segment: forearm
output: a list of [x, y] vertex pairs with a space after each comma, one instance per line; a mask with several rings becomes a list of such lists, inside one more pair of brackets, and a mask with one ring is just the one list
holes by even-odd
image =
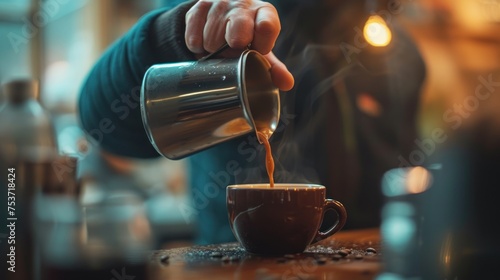
[[102, 148], [114, 154], [130, 157], [145, 158], [158, 156], [148, 139], [143, 126], [140, 111], [140, 88], [143, 77], [147, 69], [153, 64], [194, 59], [193, 54], [187, 50], [184, 40], [184, 15], [193, 2], [187, 2], [170, 11], [160, 10], [151, 12], [140, 19], [138, 23], [126, 34], [106, 51], [94, 66], [83, 85], [80, 95], [78, 107], [82, 127]]

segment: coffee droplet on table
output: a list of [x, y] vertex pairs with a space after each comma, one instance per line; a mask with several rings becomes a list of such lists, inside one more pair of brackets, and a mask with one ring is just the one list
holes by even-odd
[[265, 148], [266, 152], [266, 167], [269, 179], [271, 189], [272, 188], [274, 187], [274, 176], [273, 178], [274, 170], [274, 160], [272, 155], [271, 148], [269, 141], [268, 136], [262, 132], [258, 131], [257, 134], [258, 137], [260, 142], [262, 142]]

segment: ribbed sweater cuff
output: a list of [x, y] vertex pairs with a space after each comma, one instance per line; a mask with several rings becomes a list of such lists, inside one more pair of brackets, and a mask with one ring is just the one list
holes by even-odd
[[156, 18], [150, 29], [151, 44], [155, 49], [155, 56], [162, 62], [171, 62], [191, 59], [195, 59], [194, 53], [190, 52], [186, 45], [184, 35], [185, 37], [185, 16], [187, 12], [197, 1], [189, 1], [179, 5], [173, 9], [165, 12]]

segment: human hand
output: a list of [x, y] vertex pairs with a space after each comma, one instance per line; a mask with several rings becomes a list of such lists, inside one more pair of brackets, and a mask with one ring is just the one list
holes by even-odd
[[255, 0], [200, 0], [186, 13], [186, 27], [185, 38], [188, 49], [194, 53], [200, 55], [213, 52], [226, 43], [233, 49], [233, 53], [235, 52], [239, 53], [248, 46], [264, 55], [271, 65], [271, 74], [273, 81], [277, 87], [284, 91], [289, 90], [293, 87], [294, 81], [293, 77], [286, 67], [271, 51], [279, 34], [281, 27], [279, 18], [276, 10], [274, 6], [267, 2]]

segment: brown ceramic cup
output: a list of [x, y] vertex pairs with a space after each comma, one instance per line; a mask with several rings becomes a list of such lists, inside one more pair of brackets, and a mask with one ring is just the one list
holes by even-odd
[[[226, 199], [229, 218], [231, 228], [236, 238], [248, 253], [264, 255], [275, 255], [300, 253], [304, 251], [308, 245], [315, 243], [332, 235], [342, 229], [346, 221], [347, 215], [344, 206], [338, 201], [325, 198], [325, 187], [321, 185], [308, 184], [279, 183], [272, 188], [267, 184], [251, 184], [231, 185], [227, 187], [227, 195]], [[334, 210], [337, 215], [337, 222], [325, 232], [319, 230], [325, 211]]]

